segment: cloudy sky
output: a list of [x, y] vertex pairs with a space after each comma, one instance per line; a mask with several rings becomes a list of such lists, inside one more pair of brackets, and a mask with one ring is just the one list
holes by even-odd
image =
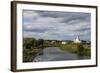
[[28, 10], [23, 10], [23, 37], [33, 37], [38, 39], [39, 38], [43, 39], [62, 40], [73, 40], [77, 37], [75, 36], [79, 36], [81, 40], [90, 40], [91, 32], [91, 15], [90, 13], [86, 13], [72, 12], [62, 12], [48, 11], [44, 11]]

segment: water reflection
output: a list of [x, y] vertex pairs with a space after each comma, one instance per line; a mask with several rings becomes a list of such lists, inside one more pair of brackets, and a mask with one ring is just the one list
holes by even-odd
[[49, 47], [44, 49], [42, 54], [37, 55], [37, 56], [32, 60], [36, 62], [45, 61], [57, 61], [70, 60], [74, 60], [78, 59], [78, 56], [77, 55], [72, 53], [68, 53], [63, 51], [58, 47]]

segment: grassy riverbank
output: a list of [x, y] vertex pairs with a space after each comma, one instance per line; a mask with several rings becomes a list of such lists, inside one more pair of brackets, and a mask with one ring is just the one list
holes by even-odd
[[[61, 49], [64, 51], [77, 54], [82, 53], [82, 56], [89, 57], [90, 57], [91, 53], [91, 50], [89, 45], [85, 44], [86, 45], [78, 44], [61, 44], [60, 46], [60, 50]], [[79, 52], [79, 50], [80, 50], [80, 51]]]

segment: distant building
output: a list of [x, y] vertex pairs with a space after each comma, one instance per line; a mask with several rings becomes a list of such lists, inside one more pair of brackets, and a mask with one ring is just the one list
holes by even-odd
[[56, 42], [57, 41], [51, 41], [52, 44]]
[[72, 42], [77, 43], [81, 43], [81, 41], [78, 35], [75, 40]]
[[60, 42], [63, 44], [66, 44], [66, 42], [64, 41]]

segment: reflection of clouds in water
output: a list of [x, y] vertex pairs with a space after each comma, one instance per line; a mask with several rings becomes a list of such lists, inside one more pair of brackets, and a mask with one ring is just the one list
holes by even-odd
[[43, 55], [39, 55], [36, 57], [35, 58], [33, 61], [39, 62], [40, 61], [55, 61], [68, 60], [74, 60], [78, 59], [77, 55], [76, 54], [68, 53], [65, 52], [61, 50], [57, 47], [47, 47], [49, 48], [45, 48], [43, 51]]

